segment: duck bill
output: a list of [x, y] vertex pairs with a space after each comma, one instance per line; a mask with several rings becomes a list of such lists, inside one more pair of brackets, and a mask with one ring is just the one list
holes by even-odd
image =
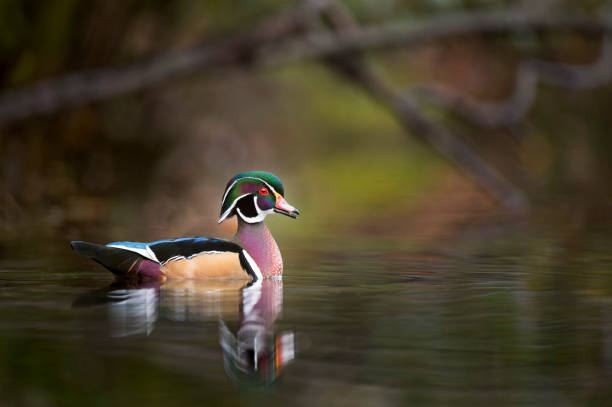
[[274, 212], [282, 214], [290, 217], [295, 219], [299, 216], [299, 211], [288, 203], [281, 195], [277, 193], [276, 198], [276, 203], [273, 209]]

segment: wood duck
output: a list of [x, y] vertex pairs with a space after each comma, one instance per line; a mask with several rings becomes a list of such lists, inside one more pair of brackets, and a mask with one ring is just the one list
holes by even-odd
[[284, 199], [284, 188], [280, 180], [272, 173], [260, 171], [250, 171], [238, 174], [229, 180], [223, 195], [219, 224], [237, 214], [238, 220], [238, 229], [232, 241], [213, 238], [195, 237], [162, 240], [146, 243], [121, 241], [102, 245], [80, 241], [71, 242], [72, 248], [78, 253], [89, 257], [101, 264], [120, 278], [135, 278], [141, 280], [174, 278], [214, 278], [259, 280], [263, 278], [281, 277], [283, 269], [283, 262], [278, 246], [264, 222], [265, 217], [272, 213], [280, 213], [296, 219], [300, 212]]

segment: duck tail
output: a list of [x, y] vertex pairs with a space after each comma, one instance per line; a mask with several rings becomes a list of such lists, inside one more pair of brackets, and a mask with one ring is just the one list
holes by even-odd
[[97, 255], [101, 252], [100, 245], [83, 241], [71, 241], [70, 244], [71, 247], [77, 254], [86, 256], [95, 259]]
[[137, 253], [119, 248], [82, 241], [73, 241], [69, 244], [76, 253], [89, 257], [106, 268], [118, 277], [123, 279], [134, 278], [141, 280], [161, 279], [164, 276], [160, 269], [160, 264], [151, 260], [145, 258]]

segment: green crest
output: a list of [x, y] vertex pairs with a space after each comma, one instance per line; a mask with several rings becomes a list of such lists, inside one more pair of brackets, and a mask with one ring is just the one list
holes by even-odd
[[233, 210], [238, 200], [247, 195], [256, 193], [263, 187], [271, 190], [270, 193], [276, 192], [284, 196], [284, 188], [280, 179], [271, 173], [262, 171], [249, 171], [238, 174], [229, 180], [227, 184], [223, 195], [222, 202], [220, 222], [233, 215]]

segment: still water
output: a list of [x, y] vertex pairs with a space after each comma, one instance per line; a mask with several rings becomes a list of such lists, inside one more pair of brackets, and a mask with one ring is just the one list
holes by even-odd
[[342, 244], [296, 244], [283, 248], [286, 266], [284, 278], [250, 286], [235, 282], [171, 281], [163, 285], [130, 286], [114, 284], [110, 274], [94, 263], [72, 254], [64, 238], [49, 239], [47, 247], [31, 253], [26, 242], [2, 246], [0, 277], [0, 406], [37, 406], [206, 405], [225, 406], [282, 405], [307, 406], [510, 405], [612, 405], [612, 241], [606, 233], [573, 236], [517, 230], [474, 240], [459, 239], [434, 247], [416, 247], [396, 237], [365, 237]]

